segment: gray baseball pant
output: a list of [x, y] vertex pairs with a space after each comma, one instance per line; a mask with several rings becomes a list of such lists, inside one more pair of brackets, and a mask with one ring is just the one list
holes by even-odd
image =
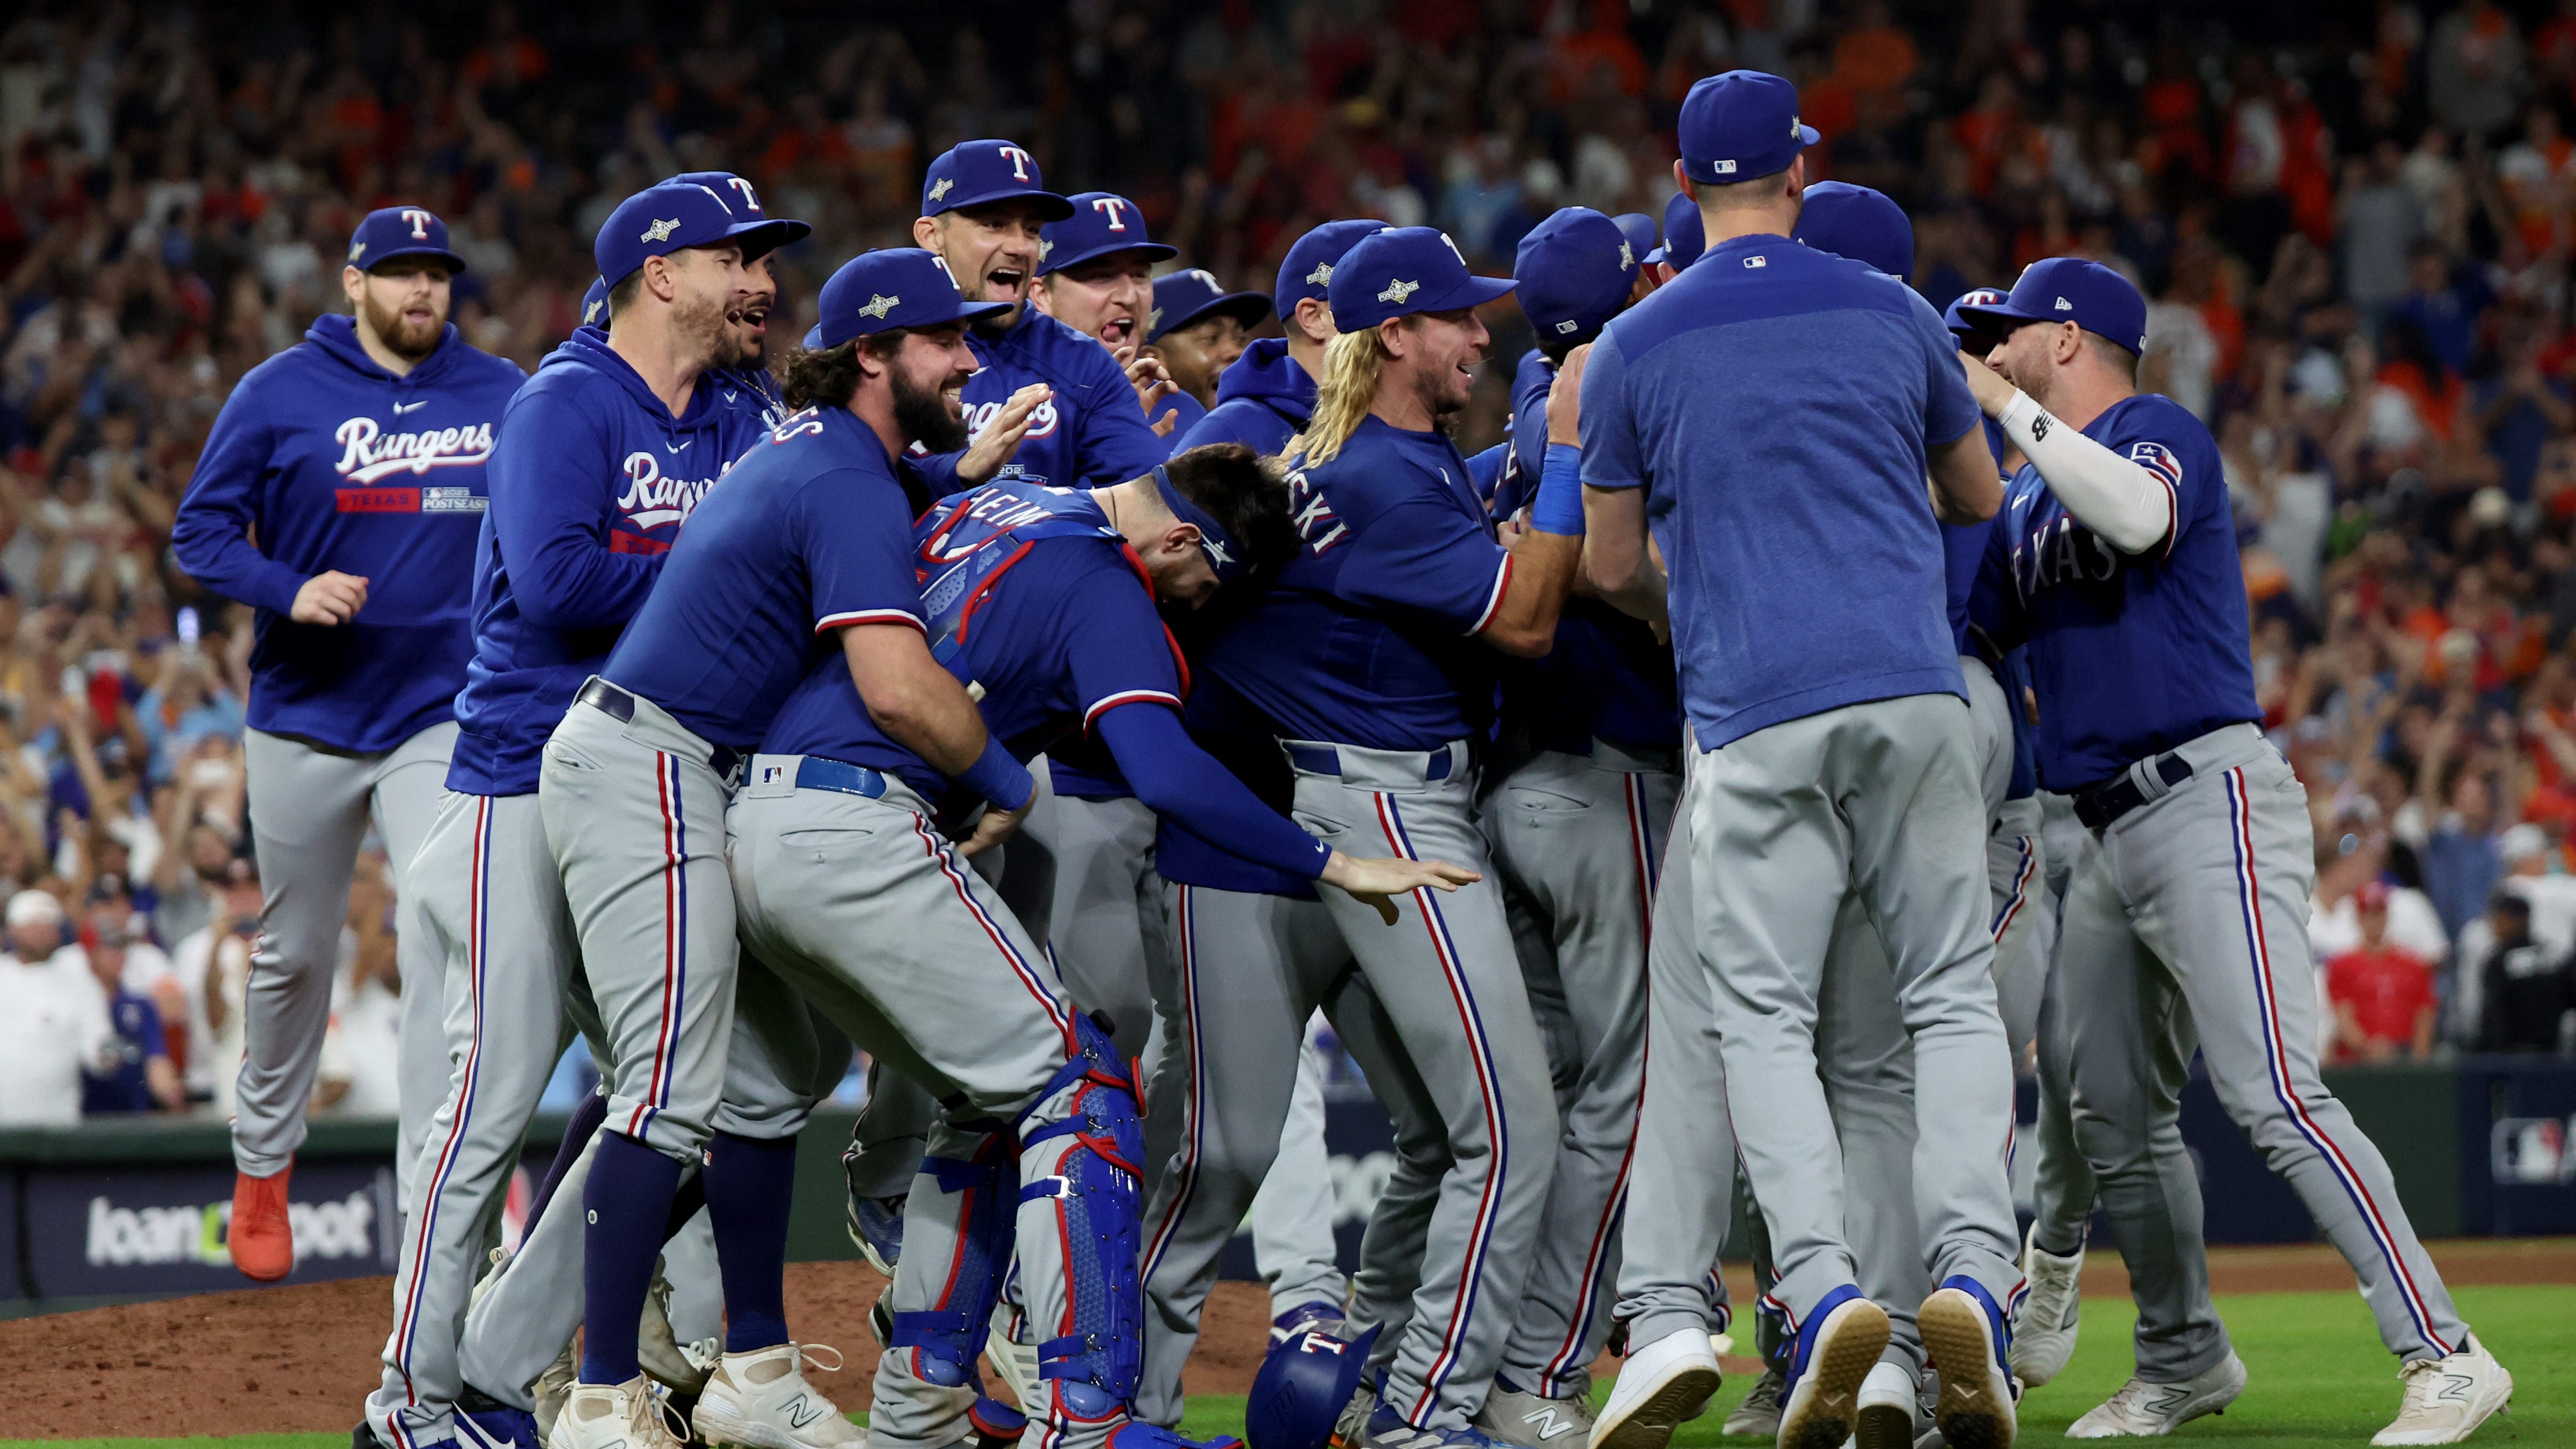
[[2312, 831], [2304, 787], [2256, 726], [2242, 723], [2209, 733], [2176, 749], [2192, 774], [2169, 787], [2149, 760], [2129, 770], [2148, 801], [2094, 834], [2096, 845], [2077, 865], [2066, 904], [2061, 955], [2076, 1138], [2097, 1177], [2138, 1301], [2137, 1374], [2152, 1382], [2174, 1382], [2213, 1367], [2229, 1349], [2217, 1320], [2193, 1321], [2206, 1276], [2198, 1186], [2178, 1145], [2178, 1103], [2187, 1063], [2170, 1024], [2179, 1016], [2194, 1032], [2220, 1102], [2353, 1267], [2387, 1349], [2405, 1359], [2443, 1356], [2458, 1349], [2468, 1331], [2407, 1219], [2382, 1156], [2316, 1075], [2316, 990], [2307, 926], [2313, 882]]
[[1731, 1219], [1737, 1159], [1724, 1067], [1717, 1042], [1712, 976], [1700, 957], [1694, 906], [1692, 827], [1686, 788], [1683, 805], [1675, 813], [1658, 880], [1648, 951], [1648, 1036], [1637, 1138], [1649, 1148], [1635, 1160], [1623, 1224], [1616, 1318], [1628, 1324], [1632, 1349], [1680, 1332], [1718, 1332], [1727, 1321], [1722, 1283], [1715, 1270]]
[[1330, 1065], [1318, 1038], [1327, 1021], [1320, 1013], [1310, 1018], [1297, 1061], [1296, 1081], [1275, 1157], [1252, 1201], [1248, 1216], [1256, 1267], [1268, 1286], [1273, 1319], [1297, 1308], [1317, 1304], [1343, 1309], [1350, 1286], [1340, 1268], [1335, 1226], [1338, 1215], [1327, 1136], [1325, 1082]]
[[1637, 753], [1600, 741], [1589, 756], [1544, 751], [1513, 771], [1483, 802], [1483, 826], [1504, 884], [1532, 1009], [1549, 1044], [1563, 1131], [1533, 1265], [1501, 1366], [1516, 1386], [1551, 1398], [1582, 1394], [1611, 1329], [1621, 1220], [1634, 1158], [1647, 1031], [1647, 948], [1662, 850], [1680, 794], [1678, 751]]
[[[2033, 1139], [2033, 1239], [2040, 1248], [2060, 1257], [2079, 1252], [2087, 1242], [2097, 1189], [2094, 1175], [2075, 1140], [2064, 1016], [2061, 962], [2062, 916], [2076, 862], [2094, 845], [2089, 832], [2075, 819], [2071, 798], [2044, 790], [2036, 797], [2041, 805], [2045, 895], [2033, 924], [2032, 950], [2044, 973], [2034, 1035], [2038, 1097]], [[2186, 1061], [2191, 1053], [2187, 1043], [2180, 1048]]]
[[2014, 1221], [2005, 1167], [2012, 1131], [2012, 1074], [1991, 973], [1993, 950], [1981, 848], [1985, 816], [1974, 769], [1968, 713], [1954, 697], [1934, 694], [1868, 702], [1774, 725], [1702, 755], [1692, 780], [1694, 886], [1703, 952], [1715, 976], [1718, 1031], [1733, 1100], [1752, 1105], [1736, 1123], [1743, 1158], [1770, 1227], [1780, 1276], [1772, 1296], [1794, 1332], [1819, 1299], [1857, 1276], [1845, 1229], [1846, 1194], [1840, 1153], [1816, 1153], [1835, 1130], [1819, 1070], [1818, 1025], [1842, 894], [1818, 895], [1818, 881], [1856, 891], [1892, 960], [1897, 1005], [1916, 1058], [1914, 1177], [1920, 1229], [1936, 1282], [1964, 1274], [2002, 1305], [2019, 1282]]
[[[1073, 1008], [1045, 954], [929, 824], [927, 807], [899, 782], [884, 779], [882, 798], [796, 786], [799, 757], [758, 756], [730, 814], [732, 877], [746, 946], [859, 1044], [950, 1106], [928, 1142], [932, 1159], [972, 1160], [1002, 1121], [1030, 1139], [1071, 1113], [1081, 1082], [1050, 1087], [1068, 1061]], [[890, 1292], [898, 1316], [942, 1310], [951, 1265], [958, 1255], [964, 1193], [943, 1191], [937, 1174], [916, 1177], [906, 1209], [906, 1247]], [[962, 1396], [922, 1379], [915, 1350], [881, 1355], [871, 1416], [871, 1442], [942, 1449], [967, 1435]], [[1038, 1324], [1066, 1321], [1068, 1269], [1058, 1223], [1060, 1197], [1028, 1195], [1017, 1207], [1020, 1274], [1028, 1310]], [[1034, 1187], [1062, 1177], [1078, 1141], [1055, 1135], [1021, 1150], [1012, 1180]], [[1046, 1443], [1098, 1443], [1108, 1429], [1038, 1405]]]
[[249, 814], [265, 899], [244, 1004], [244, 1044], [232, 1130], [236, 1167], [253, 1176], [271, 1176], [287, 1167], [306, 1136], [306, 1112], [331, 1011], [333, 979], [357, 855], [372, 820], [384, 843], [397, 906], [397, 962], [402, 990], [396, 1191], [408, 1204], [413, 1166], [450, 1077], [444, 1032], [443, 961], [413, 917], [410, 865], [436, 814], [458, 726], [446, 721], [418, 732], [391, 751], [370, 755], [343, 753], [294, 738], [249, 730], [244, 742]]
[[[1095, 799], [1055, 794], [1050, 772], [1037, 772], [1047, 783], [1005, 849], [1006, 899], [1032, 905], [1043, 899], [1046, 918], [1035, 927], [1054, 956], [1066, 990], [1085, 1012], [1108, 1017], [1122, 1056], [1145, 1057], [1154, 1020], [1144, 922], [1162, 916], [1161, 881], [1151, 868], [1158, 817], [1136, 798]], [[1017, 879], [1027, 872], [1045, 879], [1043, 896]]]

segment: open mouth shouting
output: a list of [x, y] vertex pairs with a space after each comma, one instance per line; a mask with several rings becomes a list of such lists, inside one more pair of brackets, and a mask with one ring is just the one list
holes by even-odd
[[1113, 350], [1133, 345], [1141, 339], [1141, 327], [1137, 318], [1131, 314], [1113, 313], [1102, 320], [1098, 334], [1102, 342]]

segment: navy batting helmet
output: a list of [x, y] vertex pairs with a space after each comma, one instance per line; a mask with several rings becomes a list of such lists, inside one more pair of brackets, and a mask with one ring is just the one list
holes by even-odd
[[1294, 1333], [1269, 1350], [1253, 1382], [1245, 1409], [1245, 1437], [1251, 1449], [1323, 1449], [1330, 1441], [1339, 1418], [1354, 1396], [1379, 1330], [1373, 1326], [1353, 1340], [1311, 1329]]

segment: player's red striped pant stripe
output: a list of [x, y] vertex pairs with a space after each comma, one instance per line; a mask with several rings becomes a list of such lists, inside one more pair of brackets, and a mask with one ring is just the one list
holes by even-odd
[[423, 1283], [430, 1256], [430, 1241], [470, 1118], [478, 1083], [487, 951], [491, 798], [475, 797], [475, 823], [470, 854], [467, 937], [471, 1037], [463, 1061], [455, 1113], [424, 1195], [425, 1206], [416, 1230], [411, 1276], [395, 1334], [397, 1366], [404, 1378], [407, 1404], [420, 1402], [410, 1371]]
[[1990, 929], [1990, 935], [1998, 944], [2027, 904], [2029, 885], [2035, 873], [2037, 860], [2031, 837], [2025, 835], [2018, 838], [2019, 859], [2012, 886], [2005, 901], [1995, 914]]
[[661, 1007], [647, 1091], [631, 1113], [626, 1133], [642, 1141], [653, 1118], [666, 1103], [674, 1065], [668, 1060], [675, 1046], [685, 990], [686, 842], [677, 757], [656, 750], [656, 776], [662, 825], [665, 959]]
[[1053, 1025], [1069, 1045], [1074, 1041], [1072, 1025], [1061, 1003], [978, 900], [957, 867], [949, 845], [931, 833], [917, 812], [912, 823], [918, 838], [962, 902], [1032, 996], [1037, 1000]]
[[2454, 1349], [2433, 1330], [2432, 1317], [2379, 1206], [2339, 1146], [2319, 1126], [2293, 1088], [2278, 1013], [2275, 977], [2263, 928], [2251, 827], [2251, 802], [2242, 766], [2225, 772], [2241, 916], [2256, 980], [2258, 1011], [2266, 1048], [2266, 1063], [2274, 1094], [2297, 1129], [2320, 1155], [2358, 1209], [2373, 1240], [2391, 1268], [2393, 1282], [2424, 1342], [2445, 1357]]
[[[1479, 1009], [1468, 986], [1456, 947], [1431, 888], [1411, 891], [1461, 1019], [1476, 1072], [1491, 1146], [1491, 1161], [1461, 1264], [1459, 1285], [1440, 1350], [1425, 1373], [1422, 1392], [1405, 1418], [1419, 1429], [1436, 1404], [1438, 1391], [1455, 1367], [1480, 1289], [1502, 1182], [1509, 1170], [1508, 1128], [1499, 1094], [1499, 1084]], [[1412, 861], [1421, 859], [1411, 845], [1392, 795], [1371, 791], [1384, 835], [1393, 854]]]
[[1150, 1284], [1197, 1189], [1205, 1126], [1206, 1062], [1202, 1040], [1195, 932], [1195, 900], [1192, 886], [1176, 885], [1174, 915], [1179, 951], [1180, 985], [1189, 1073], [1181, 1156], [1177, 1166], [1177, 1186], [1161, 1222], [1156, 1226], [1139, 1276]]

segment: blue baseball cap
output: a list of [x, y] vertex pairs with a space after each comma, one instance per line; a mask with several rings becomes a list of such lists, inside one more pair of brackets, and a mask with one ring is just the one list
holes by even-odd
[[1665, 243], [1647, 254], [1643, 260], [1671, 265], [1676, 271], [1686, 268], [1705, 251], [1704, 223], [1695, 201], [1686, 193], [1677, 193], [1667, 203], [1664, 216]]
[[1625, 213], [1611, 218], [1631, 244], [1633, 253], [1640, 261], [1644, 260], [1658, 245], [1659, 231], [1656, 219], [1644, 213]]
[[1348, 1338], [1314, 1329], [1299, 1330], [1268, 1350], [1250, 1388], [1244, 1411], [1244, 1439], [1250, 1449], [1318, 1449], [1330, 1442], [1335, 1425], [1356, 1394], [1381, 1327], [1373, 1325], [1362, 1334]]
[[1384, 223], [1370, 220], [1339, 220], [1324, 223], [1308, 231], [1291, 245], [1281, 264], [1273, 297], [1283, 317], [1293, 312], [1298, 301], [1309, 299], [1329, 302], [1328, 289], [1337, 263], [1360, 240], [1384, 228]]
[[1473, 275], [1448, 235], [1433, 227], [1384, 227], [1355, 244], [1335, 265], [1328, 296], [1338, 332], [1348, 333], [1372, 328], [1389, 319], [1417, 313], [1447, 311], [1476, 306], [1512, 292], [1517, 282]]
[[1519, 305], [1543, 339], [1589, 340], [1630, 299], [1637, 263], [1633, 245], [1613, 219], [1588, 207], [1565, 207], [1551, 214], [1525, 235], [1517, 247], [1514, 268]]
[[1077, 194], [1067, 199], [1073, 210], [1069, 217], [1046, 224], [1041, 233], [1041, 259], [1036, 273], [1044, 275], [1113, 254], [1133, 252], [1148, 262], [1165, 260], [1177, 256], [1177, 248], [1151, 241], [1140, 208], [1131, 200], [1113, 193], [1096, 191]]
[[1001, 139], [982, 139], [962, 142], [932, 160], [925, 175], [921, 214], [927, 216], [998, 201], [1024, 199], [1036, 203], [1041, 221], [1060, 221], [1074, 214], [1071, 200], [1045, 190], [1040, 168], [1030, 153], [1014, 142]]
[[611, 290], [640, 268], [646, 259], [686, 249], [730, 242], [740, 245], [746, 260], [766, 254], [787, 238], [787, 222], [737, 219], [721, 198], [705, 186], [689, 183], [655, 185], [628, 198], [614, 210], [594, 241], [594, 258], [603, 281]]
[[906, 329], [923, 329], [963, 322], [1011, 310], [1011, 304], [971, 302], [963, 298], [950, 273], [935, 254], [915, 247], [867, 251], [843, 264], [824, 284], [818, 296], [819, 321], [806, 335], [803, 345], [809, 349], [829, 349], [861, 336]]
[[[719, 171], [697, 171], [676, 174], [661, 184], [697, 184], [713, 191], [737, 217], [758, 220], [768, 219], [756, 191], [749, 180], [735, 173]], [[804, 221], [780, 218], [778, 222], [788, 230], [777, 245], [784, 246], [803, 239], [811, 233], [812, 227]]]
[[427, 209], [418, 207], [392, 207], [373, 211], [363, 218], [353, 232], [345, 263], [367, 271], [389, 260], [406, 256], [431, 256], [443, 260], [454, 273], [466, 269], [465, 259], [450, 249], [447, 225]]
[[2001, 288], [1973, 288], [1956, 299], [1944, 310], [1943, 321], [1946, 328], [1964, 344], [1972, 340], [1987, 339], [1996, 335], [1992, 328], [1979, 325], [1965, 316], [1967, 309], [1985, 308], [2004, 304], [2007, 295]]
[[604, 279], [595, 277], [583, 296], [580, 311], [580, 325], [595, 326], [606, 332], [609, 324], [608, 301], [609, 289]]
[[1804, 147], [1818, 142], [1819, 134], [1798, 121], [1798, 92], [1790, 81], [1760, 71], [1736, 70], [1698, 80], [1688, 92], [1678, 117], [1677, 134], [1685, 175], [1700, 183], [1735, 183], [1785, 171]]
[[1844, 182], [1828, 181], [1807, 185], [1794, 239], [1811, 248], [1861, 262], [1887, 275], [1905, 280], [1913, 269], [1915, 241], [1909, 218], [1891, 198], [1873, 189]]
[[2023, 324], [2072, 321], [2085, 331], [2094, 332], [2135, 353], [2144, 351], [2147, 307], [2143, 297], [2128, 280], [2106, 266], [2083, 258], [2059, 257], [2033, 262], [2020, 276], [2001, 304], [1959, 307], [1960, 319], [1989, 333], [2006, 334]]
[[1229, 315], [1236, 317], [1248, 331], [1271, 313], [1271, 298], [1253, 291], [1227, 293], [1207, 270], [1194, 268], [1175, 272], [1154, 280], [1153, 310], [1146, 338], [1149, 342], [1212, 316]]

